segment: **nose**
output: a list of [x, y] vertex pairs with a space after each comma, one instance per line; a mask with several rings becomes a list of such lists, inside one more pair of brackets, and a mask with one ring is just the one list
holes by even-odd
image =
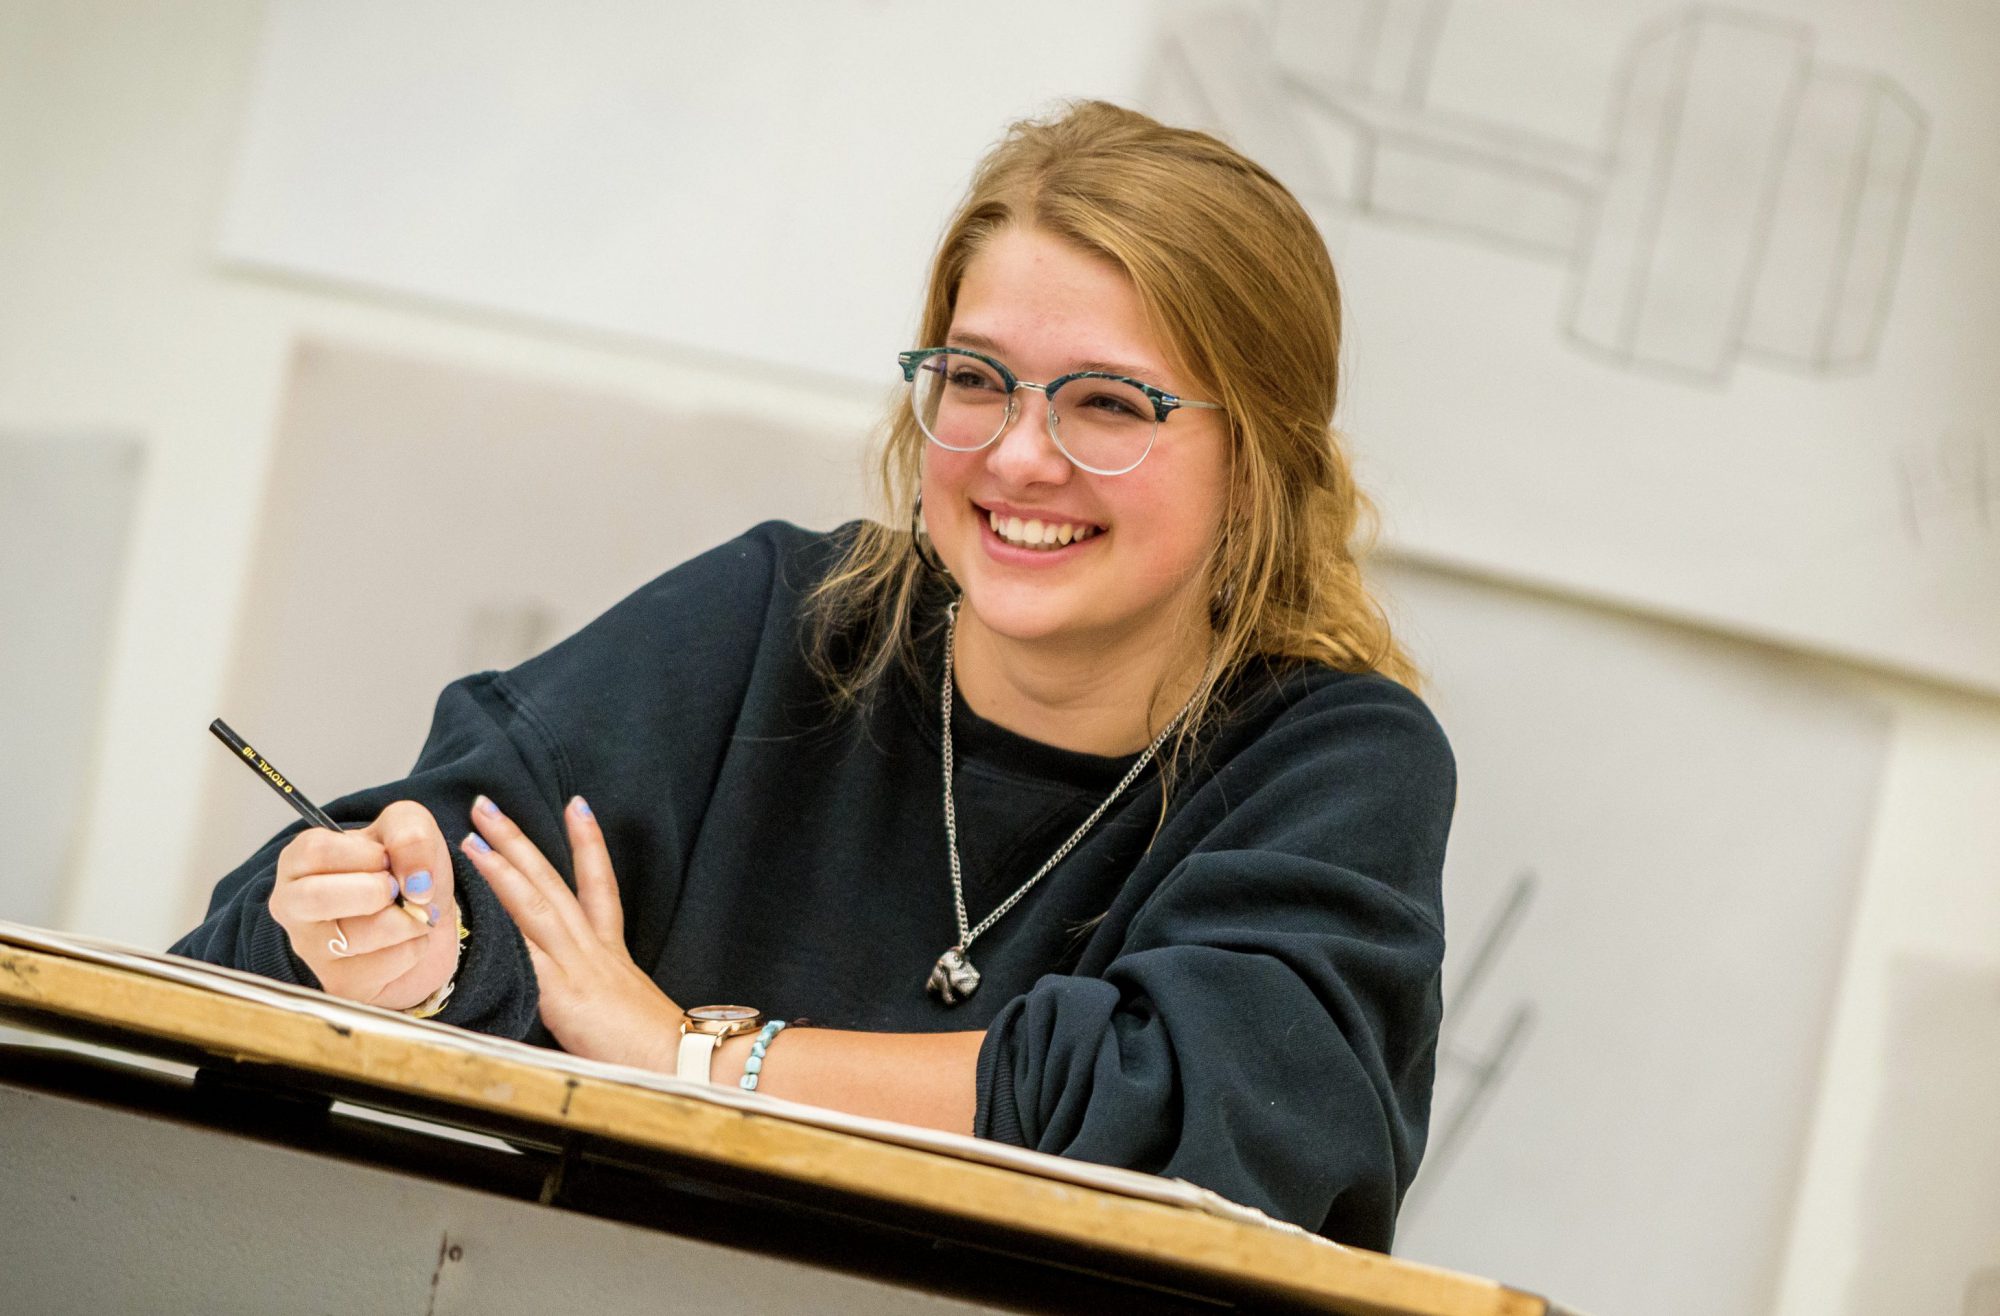
[[1012, 485], [1064, 482], [1074, 468], [1055, 441], [1049, 429], [1050, 409], [1045, 394], [1024, 387], [1017, 391], [1013, 418], [988, 450], [988, 464], [993, 473]]

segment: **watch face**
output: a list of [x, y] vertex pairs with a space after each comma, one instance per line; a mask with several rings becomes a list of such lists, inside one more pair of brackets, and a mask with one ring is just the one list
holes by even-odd
[[689, 1019], [714, 1022], [730, 1022], [752, 1019], [758, 1016], [759, 1011], [752, 1007], [732, 1005], [694, 1007], [686, 1012]]

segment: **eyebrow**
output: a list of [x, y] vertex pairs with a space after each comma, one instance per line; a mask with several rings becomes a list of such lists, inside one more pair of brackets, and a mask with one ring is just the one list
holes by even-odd
[[[1097, 372], [1125, 376], [1145, 382], [1164, 373], [1156, 368], [1125, 363], [1090, 360], [1077, 363], [1066, 373]], [[947, 335], [946, 346], [964, 346], [974, 348], [1004, 359], [1005, 353], [997, 342], [980, 334], [969, 332], [958, 332]]]

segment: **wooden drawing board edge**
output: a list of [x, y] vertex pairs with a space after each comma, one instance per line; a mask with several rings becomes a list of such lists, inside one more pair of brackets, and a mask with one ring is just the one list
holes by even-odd
[[749, 1170], [1170, 1268], [1193, 1271], [1353, 1316], [1548, 1316], [1551, 1307], [1540, 1297], [1486, 1280], [1180, 1209], [671, 1094], [546, 1070], [510, 1059], [467, 1054], [409, 1039], [342, 1030], [321, 1019], [27, 948], [0, 945], [0, 1003], [111, 1028], [124, 1036], [154, 1037], [230, 1060], [285, 1066], [543, 1125]]

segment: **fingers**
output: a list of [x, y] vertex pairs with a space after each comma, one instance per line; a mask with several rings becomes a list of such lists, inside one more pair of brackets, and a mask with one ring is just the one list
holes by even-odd
[[376, 913], [390, 906], [398, 893], [397, 881], [389, 872], [377, 870], [369, 872], [323, 873], [293, 879], [275, 885], [270, 901], [271, 914], [282, 925], [355, 918]]
[[455, 906], [441, 893], [430, 904], [401, 906], [374, 917], [384, 925], [368, 929], [359, 938], [350, 932], [350, 939], [365, 947], [373, 936], [395, 937], [393, 917], [396, 913], [414, 913], [425, 919], [429, 926], [417, 928], [415, 937], [339, 962], [342, 970], [352, 973], [351, 988], [341, 994], [392, 1009], [406, 1009], [423, 1001], [449, 981], [459, 966], [460, 944]]
[[425, 1000], [456, 972], [460, 962], [455, 931], [443, 947], [436, 936], [421, 942], [407, 943], [376, 954], [383, 962], [380, 970], [370, 978], [381, 984], [363, 998], [369, 1003], [400, 1010], [407, 1009]]
[[427, 916], [425, 924], [414, 923], [401, 909], [391, 906], [372, 914], [338, 919], [338, 929], [331, 920], [327, 924], [328, 940], [344, 934], [348, 954], [339, 958], [366, 956], [385, 949], [415, 942], [419, 950], [433, 924]]
[[277, 869], [278, 882], [310, 875], [328, 873], [368, 872], [388, 868], [387, 851], [369, 831], [338, 832], [322, 828], [307, 828], [289, 841], [280, 853]]
[[270, 903], [271, 916], [285, 929], [294, 951], [331, 995], [401, 1008], [403, 995], [420, 1001], [448, 977], [457, 960], [451, 855], [433, 816], [420, 805], [405, 801], [390, 805], [368, 827], [350, 831], [308, 829], [292, 839], [281, 853]]
[[[273, 915], [284, 928], [294, 950], [317, 977], [322, 988], [330, 995], [365, 1002], [377, 1001], [386, 985], [407, 977], [427, 959], [455, 953], [455, 946], [446, 945], [436, 956], [430, 953], [442, 943], [437, 926], [416, 924], [406, 914], [405, 907], [386, 903], [390, 880], [385, 873], [334, 876], [358, 877], [376, 884], [375, 899], [385, 902], [375, 912], [326, 920], [299, 920], [282, 911], [284, 886], [273, 893]], [[310, 897], [317, 878], [305, 878], [289, 885]], [[428, 990], [415, 994], [421, 1000]], [[446, 930], [455, 938], [455, 928]]]
[[477, 834], [467, 837], [461, 848], [491, 885], [497, 876], [496, 892], [506, 902], [502, 887], [512, 890], [521, 907], [515, 919], [545, 947], [560, 953], [593, 935], [572, 891], [538, 848], [487, 796], [476, 798], [471, 814]]
[[599, 938], [608, 944], [621, 946], [625, 943], [622, 904], [608, 850], [602, 832], [587, 802], [579, 795], [572, 800], [565, 814], [575, 871], [578, 901], [589, 924]]
[[[424, 962], [432, 957], [432, 938], [417, 937], [376, 951], [338, 960], [341, 987], [337, 994], [346, 998], [400, 1009], [423, 999], [434, 988], [423, 985], [434, 978], [440, 985], [449, 972]], [[421, 976], [422, 982], [403, 991], [408, 1000], [385, 1000], [384, 995], [397, 985], [417, 981]], [[332, 984], [327, 984], [328, 991], [334, 991]]]
[[524, 938], [524, 944], [530, 958], [532, 970], [538, 983], [547, 989], [558, 980], [555, 965], [548, 955], [531, 939]]
[[543, 947], [565, 960], [575, 953], [578, 939], [558, 900], [575, 907], [574, 897], [565, 890], [559, 898], [551, 896], [542, 886], [526, 877], [509, 860], [475, 833], [467, 837], [461, 848], [489, 886], [529, 945]]
[[450, 908], [452, 873], [448, 844], [433, 815], [426, 807], [411, 801], [399, 801], [386, 807], [366, 831], [377, 839], [386, 852], [389, 868], [398, 880], [404, 898], [419, 905], [434, 904], [441, 908]]

